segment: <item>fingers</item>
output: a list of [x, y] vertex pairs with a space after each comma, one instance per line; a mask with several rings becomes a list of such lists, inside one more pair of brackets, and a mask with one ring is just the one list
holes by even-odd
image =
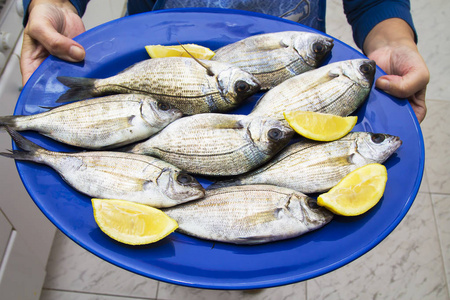
[[65, 36], [57, 31], [52, 25], [47, 22], [43, 22], [37, 25], [31, 24], [28, 33], [37, 43], [42, 45], [50, 54], [55, 56], [61, 59], [72, 62], [78, 62], [83, 60], [85, 56], [85, 51], [83, 47], [72, 39]]
[[377, 88], [381, 89], [386, 92], [394, 96], [401, 98], [406, 98], [416, 93], [421, 90], [425, 89], [429, 81], [429, 77], [428, 70], [424, 71], [413, 71], [406, 74], [402, 76], [396, 75], [387, 75], [379, 77], [375, 84]]

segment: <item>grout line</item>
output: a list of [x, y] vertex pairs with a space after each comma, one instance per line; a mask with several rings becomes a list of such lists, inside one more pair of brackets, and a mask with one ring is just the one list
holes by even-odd
[[[146, 300], [156, 300], [156, 298], [144, 298], [135, 296], [123, 295], [106, 294], [102, 293], [90, 292], [77, 291], [61, 289], [49, 288], [42, 288], [42, 291], [47, 290], [48, 291], [52, 291], [68, 293], [84, 295], [90, 295], [103, 296], [119, 298], [127, 299]], [[42, 292], [41, 291], [41, 294], [42, 296]]]
[[[448, 283], [449, 283], [449, 279], [447, 275], [445, 260], [444, 254], [445, 252], [441, 239], [441, 235], [440, 233], [438, 220], [433, 199], [433, 195], [443, 195], [429, 192], [431, 193], [429, 193], [432, 209], [433, 217], [438, 239], [440, 254], [442, 262], [443, 271], [444, 271], [445, 284], [447, 292], [447, 296], [450, 300], [450, 289]], [[449, 195], [447, 194], [442, 194], [445, 195]]]

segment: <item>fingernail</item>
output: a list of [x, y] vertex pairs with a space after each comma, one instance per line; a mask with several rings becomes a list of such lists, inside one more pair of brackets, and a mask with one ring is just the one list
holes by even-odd
[[75, 46], [71, 46], [69, 50], [69, 53], [70, 57], [77, 61], [79, 61], [83, 60], [85, 55], [84, 50], [79, 47]]
[[383, 78], [379, 78], [376, 83], [377, 87], [383, 90], [389, 90], [390, 84], [389, 80]]

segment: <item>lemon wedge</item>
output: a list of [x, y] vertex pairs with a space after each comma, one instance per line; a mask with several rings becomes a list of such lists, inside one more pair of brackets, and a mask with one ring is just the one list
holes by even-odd
[[338, 184], [326, 193], [320, 195], [317, 200], [318, 205], [325, 207], [335, 214], [346, 216], [354, 216], [362, 214], [366, 212], [378, 203], [384, 193], [387, 180], [387, 171], [384, 165], [376, 163], [372, 163], [356, 169], [343, 178]]
[[94, 198], [92, 201], [95, 221], [103, 232], [112, 238], [120, 242], [131, 245], [139, 245], [152, 243], [162, 239], [177, 229], [178, 225], [176, 221], [172, 219], [160, 210], [146, 205], [123, 200], [107, 199], [102, 199]]
[[176, 57], [191, 57], [186, 51], [186, 50], [193, 56], [198, 59], [204, 59], [208, 60], [212, 58], [216, 53], [206, 47], [200, 45], [194, 44], [183, 44], [182, 46], [180, 45], [167, 46], [159, 45], [150, 45], [144, 46], [151, 58]]
[[291, 112], [284, 112], [284, 116], [289, 125], [299, 134], [307, 138], [318, 141], [331, 141], [336, 140], [344, 136], [352, 130], [358, 120], [356, 116], [345, 117], [329, 114], [307, 111], [293, 111]]

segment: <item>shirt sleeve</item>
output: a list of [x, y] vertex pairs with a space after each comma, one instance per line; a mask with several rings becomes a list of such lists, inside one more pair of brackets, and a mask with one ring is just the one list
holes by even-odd
[[352, 26], [353, 32], [353, 37], [356, 44], [361, 50], [362, 48], [366, 37], [373, 27], [384, 20], [392, 18], [398, 18], [402, 19], [409, 24], [413, 31], [415, 36], [415, 42], [417, 42], [417, 33], [414, 26], [410, 10], [410, 0], [344, 0], [344, 12], [350, 25]]
[[[78, 13], [80, 16], [81, 17], [84, 15], [87, 5], [90, 0], [70, 0], [70, 1], [75, 8], [77, 9]], [[28, 19], [28, 8], [30, 4], [31, 0], [23, 0], [24, 17], [23, 18], [23, 26], [25, 27], [27, 23]]]

